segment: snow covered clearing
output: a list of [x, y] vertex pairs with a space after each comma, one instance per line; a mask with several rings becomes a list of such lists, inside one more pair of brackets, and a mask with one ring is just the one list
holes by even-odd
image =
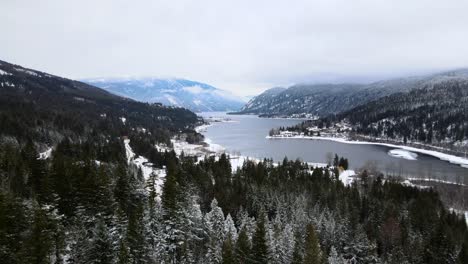
[[393, 156], [391, 157], [401, 158], [409, 160], [417, 160], [418, 155], [417, 154], [406, 150], [400, 149], [393, 149], [389, 151], [388, 150], [388, 155]]
[[420, 149], [413, 147], [396, 145], [387, 143], [370, 142], [362, 141], [350, 141], [346, 138], [330, 137], [310, 136], [298, 135], [294, 135], [292, 136], [266, 136], [267, 139], [297, 139], [320, 140], [327, 140], [347, 144], [377, 145], [384, 146], [397, 149], [401, 149], [409, 151], [427, 155], [432, 156], [444, 161], [450, 162], [450, 163], [459, 165], [465, 168], [468, 168], [468, 159], [465, 158], [443, 153], [438, 151]]
[[345, 186], [347, 186], [351, 185], [353, 181], [354, 181], [357, 176], [357, 175], [354, 170], [345, 170], [339, 174], [339, 180], [342, 181]]
[[155, 188], [158, 195], [162, 194], [162, 187], [164, 183], [164, 180], [167, 174], [165, 169], [154, 168], [152, 163], [149, 163], [147, 158], [140, 156], [135, 158], [136, 154], [133, 151], [130, 145], [129, 146], [130, 140], [125, 138], [124, 142], [128, 164], [133, 163], [136, 167], [140, 169], [142, 173], [145, 180], [148, 180], [153, 173], [156, 177]]
[[209, 145], [206, 148], [207, 150], [211, 152], [220, 153], [225, 151], [225, 148], [222, 146], [218, 144], [213, 143], [211, 139], [207, 138], [205, 140], [206, 145], [207, 144]]
[[185, 155], [192, 156], [200, 156], [206, 154], [206, 151], [203, 145], [199, 144], [191, 144], [185, 141], [178, 140], [174, 139], [171, 140], [171, 141], [173, 145], [173, 149], [177, 156], [182, 155], [182, 151]]

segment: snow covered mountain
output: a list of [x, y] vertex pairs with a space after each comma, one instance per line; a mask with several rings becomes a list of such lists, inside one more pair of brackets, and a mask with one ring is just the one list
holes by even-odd
[[158, 102], [166, 105], [186, 108], [196, 112], [213, 111], [237, 111], [245, 104], [245, 100], [230, 93], [219, 89], [204, 83], [197, 82], [184, 79], [139, 78], [129, 78], [125, 79], [88, 79], [83, 81], [87, 83], [104, 89], [112, 93], [139, 101], [148, 102]]
[[468, 79], [468, 69], [455, 70], [428, 75], [394, 79], [375, 82], [368, 84], [300, 84], [294, 85], [288, 88], [276, 88], [270, 89], [250, 100], [239, 112], [241, 114], [255, 114], [265, 116], [291, 116], [308, 114], [322, 116], [326, 116], [332, 114], [337, 114], [393, 94], [398, 93], [406, 92], [433, 84], [444, 82], [448, 80], [464, 80]]

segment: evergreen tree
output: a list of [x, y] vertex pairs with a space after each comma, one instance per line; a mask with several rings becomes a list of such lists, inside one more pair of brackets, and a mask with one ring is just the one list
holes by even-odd
[[266, 235], [266, 216], [264, 213], [260, 213], [260, 214], [257, 220], [257, 226], [256, 230], [252, 239], [252, 258], [255, 263], [268, 263], [268, 245]]
[[27, 242], [29, 250], [30, 250], [28, 258], [30, 263], [39, 263], [37, 264], [45, 263], [43, 264], [50, 263], [51, 259], [51, 255], [53, 251], [53, 237], [49, 219], [48, 219], [46, 211], [41, 208], [36, 206], [33, 211], [33, 221], [29, 236]]
[[237, 263], [234, 254], [234, 247], [232, 239], [230, 234], [228, 234], [226, 239], [223, 244], [222, 251], [222, 264], [233, 264]]
[[112, 243], [111, 239], [109, 235], [110, 231], [106, 226], [103, 220], [99, 219], [94, 230], [93, 235], [92, 242], [86, 257], [86, 262], [90, 263], [99, 264], [109, 264], [114, 263], [114, 255], [112, 247]]
[[251, 252], [251, 247], [249, 239], [245, 227], [244, 229], [243, 227], [239, 233], [235, 249], [235, 255], [237, 262], [238, 263], [242, 264], [246, 264], [251, 263], [252, 259]]
[[0, 259], [5, 263], [18, 263], [25, 262], [24, 256], [30, 252], [21, 252], [24, 247], [27, 239], [25, 234], [28, 227], [28, 224], [26, 216], [26, 210], [20, 202], [9, 195], [0, 191]]
[[209, 237], [209, 241], [207, 257], [207, 261], [210, 263], [220, 263], [222, 260], [222, 248], [225, 235], [225, 223], [224, 215], [221, 208], [219, 207], [216, 199], [213, 199], [211, 206], [211, 211], [205, 216], [208, 236]]
[[237, 230], [235, 226], [234, 222], [230, 214], [228, 214], [224, 223], [224, 234], [225, 232], [226, 236], [230, 236], [233, 243], [237, 240]]
[[117, 263], [120, 264], [130, 264], [130, 258], [128, 250], [128, 248], [126, 245], [126, 244], [123, 239], [120, 239], [119, 245], [118, 258]]
[[320, 246], [319, 241], [314, 227], [311, 223], [307, 227], [307, 232], [305, 244], [305, 248], [304, 259], [303, 263], [306, 264], [319, 264], [323, 262], [323, 254], [320, 248]]

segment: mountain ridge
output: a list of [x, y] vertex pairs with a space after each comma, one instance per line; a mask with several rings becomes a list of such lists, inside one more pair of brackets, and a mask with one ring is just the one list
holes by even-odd
[[158, 102], [165, 105], [183, 107], [196, 112], [213, 111], [237, 111], [246, 101], [228, 92], [205, 83], [179, 78], [137, 77], [131, 77], [129, 78], [105, 78], [83, 79], [86, 83], [97, 86], [107, 91], [139, 101], [146, 102]]
[[338, 114], [364, 104], [395, 93], [406, 92], [431, 83], [436, 83], [454, 79], [468, 79], [468, 68], [460, 68], [460, 69], [425, 75], [389, 79], [366, 84], [345, 83], [337, 84], [328, 83], [322, 84], [297, 84], [289, 87], [282, 91], [276, 90], [273, 92], [269, 90], [251, 99], [237, 114], [255, 114], [263, 116], [286, 116], [311, 114], [323, 117], [329, 115]]

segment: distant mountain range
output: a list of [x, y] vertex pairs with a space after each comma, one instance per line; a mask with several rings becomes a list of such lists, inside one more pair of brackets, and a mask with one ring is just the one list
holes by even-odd
[[104, 89], [112, 93], [139, 101], [146, 102], [158, 102], [170, 106], [183, 107], [196, 112], [223, 111], [237, 111], [245, 104], [245, 100], [228, 92], [204, 83], [182, 79], [172, 78], [174, 79], [150, 78], [126, 78], [120, 79], [85, 79], [84, 82]]
[[450, 71], [430, 75], [402, 78], [380, 81], [368, 84], [300, 84], [292, 86], [288, 88], [273, 88], [251, 99], [238, 113], [241, 114], [255, 114], [265, 116], [295, 116], [309, 114], [323, 117], [332, 114], [336, 114], [353, 109], [353, 108], [393, 94], [408, 92], [412, 90], [424, 87], [431, 84], [438, 83], [448, 80], [464, 80], [468, 79], [468, 69], [462, 69], [458, 70]]

